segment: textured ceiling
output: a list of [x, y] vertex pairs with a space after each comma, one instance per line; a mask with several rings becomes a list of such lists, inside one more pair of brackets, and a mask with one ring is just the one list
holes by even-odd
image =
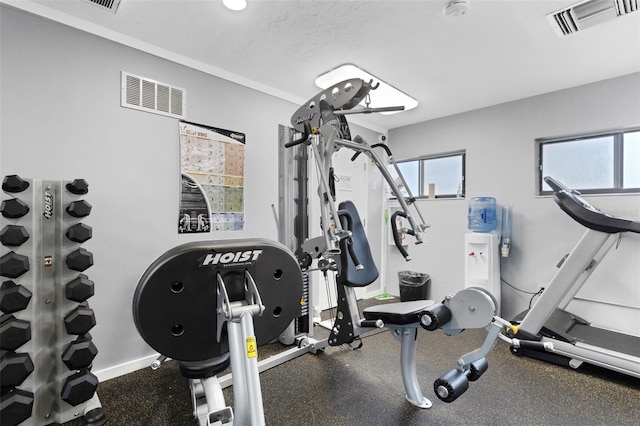
[[320, 91], [313, 83], [318, 75], [343, 63], [354, 63], [417, 99], [420, 105], [414, 110], [389, 116], [375, 115], [359, 116], [357, 120], [380, 129], [388, 129], [640, 71], [640, 13], [635, 13], [562, 38], [557, 37], [544, 17], [577, 1], [471, 0], [469, 14], [457, 20], [448, 20], [442, 15], [446, 0], [399, 1], [248, 0], [248, 7], [242, 12], [230, 12], [217, 0], [123, 0], [115, 14], [82, 0], [0, 0], [4, 3], [101, 35], [118, 34], [149, 48], [159, 48], [166, 53], [202, 66], [211, 72], [298, 103], [304, 102]]

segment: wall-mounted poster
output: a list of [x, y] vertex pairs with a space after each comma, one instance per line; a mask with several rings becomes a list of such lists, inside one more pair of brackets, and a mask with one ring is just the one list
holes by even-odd
[[180, 120], [181, 193], [179, 210], [178, 233], [229, 231], [244, 229], [244, 178], [245, 134], [237, 132]]

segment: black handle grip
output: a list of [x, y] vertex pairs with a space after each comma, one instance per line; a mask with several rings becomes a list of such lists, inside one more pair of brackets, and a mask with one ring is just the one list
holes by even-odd
[[391, 219], [392, 235], [393, 233], [394, 242], [396, 246], [407, 262], [412, 259], [411, 258], [403, 246], [400, 240], [398, 232], [396, 220], [397, 216], [401, 216], [402, 217], [407, 218], [407, 214], [403, 211], [397, 211], [392, 214]]
[[285, 143], [284, 147], [286, 148], [290, 148], [292, 147], [306, 142], [311, 132], [310, 124], [306, 121], [303, 123], [304, 131], [302, 135], [302, 136], [298, 139]]
[[[392, 155], [391, 151], [387, 145], [382, 143], [377, 143], [379, 144], [375, 144], [371, 145], [371, 149], [372, 148], [382, 147], [386, 152], [389, 157], [393, 156]], [[356, 158], [360, 155], [361, 151], [357, 151], [351, 158], [351, 161], [355, 161]]]
[[[359, 259], [355, 251], [353, 244], [353, 239], [351, 235], [346, 242], [347, 250], [351, 259], [356, 267], [356, 270], [360, 270], [364, 268]], [[345, 211], [340, 211], [339, 214], [342, 226], [346, 229], [350, 230], [354, 228], [352, 224], [353, 219], [349, 213]]]
[[353, 242], [351, 237], [349, 237], [349, 241], [347, 241], [347, 246], [348, 252], [353, 262], [356, 267], [356, 270], [362, 270], [364, 267], [361, 263], [357, 255], [353, 246]]
[[360, 322], [360, 326], [364, 328], [364, 327], [375, 328], [380, 328], [380, 324], [381, 320], [363, 320]]
[[371, 149], [372, 148], [382, 147], [386, 152], [389, 157], [393, 156], [392, 155], [392, 153], [390, 149], [387, 145], [382, 143], [377, 143], [379, 144], [375, 144], [371, 145]]
[[[353, 142], [359, 143], [363, 143], [364, 141], [361, 136], [357, 135], [353, 140]], [[351, 161], [355, 161], [356, 158], [360, 155], [362, 151], [358, 151], [351, 157]]]

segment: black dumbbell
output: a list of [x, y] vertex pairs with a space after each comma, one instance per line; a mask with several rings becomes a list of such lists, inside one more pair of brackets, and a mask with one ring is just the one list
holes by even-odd
[[0, 243], [5, 246], [11, 247], [20, 246], [29, 239], [29, 234], [23, 226], [13, 225], [6, 225], [0, 232]]
[[3, 387], [15, 387], [21, 385], [34, 370], [34, 365], [28, 353], [18, 353], [11, 351], [9, 351], [2, 354], [0, 358], [0, 382]]
[[17, 278], [22, 275], [30, 269], [28, 257], [16, 253], [12, 251], [0, 257], [0, 275], [10, 278]]
[[31, 327], [28, 321], [17, 319], [12, 315], [5, 315], [0, 318], [0, 349], [14, 351], [26, 343], [31, 339]]
[[82, 243], [92, 238], [92, 228], [89, 226], [82, 223], [78, 223], [68, 228], [66, 235], [68, 239], [74, 242]]
[[86, 303], [82, 303], [75, 308], [64, 317], [65, 328], [68, 334], [75, 335], [83, 335], [89, 332], [89, 330], [96, 325], [96, 321], [94, 312]]
[[2, 185], [2, 190], [8, 193], [17, 193], [21, 192], [25, 190], [29, 187], [29, 183], [21, 178], [17, 175], [8, 175], [4, 177]]
[[65, 381], [62, 388], [61, 395], [62, 400], [73, 406], [78, 405], [92, 398], [98, 386], [98, 381], [97, 377], [87, 370], [81, 370], [69, 376]]
[[83, 248], [78, 248], [78, 249], [69, 254], [66, 258], [65, 261], [68, 268], [77, 271], [82, 272], [87, 269], [93, 265], [93, 257], [92, 253], [87, 250]]
[[92, 208], [91, 204], [84, 200], [77, 200], [79, 201], [74, 201], [69, 204], [66, 209], [67, 213], [72, 216], [78, 218], [84, 217], [90, 214]]
[[68, 283], [65, 288], [65, 294], [67, 299], [80, 303], [85, 301], [94, 295], [94, 282], [87, 277], [87, 276], [83, 274], [78, 274], [80, 275]]
[[88, 192], [88, 183], [83, 179], [74, 179], [73, 182], [67, 184], [66, 187], [68, 191], [74, 194], [78, 195], [87, 194]]
[[99, 351], [90, 338], [82, 336], [71, 342], [66, 346], [62, 354], [62, 360], [70, 370], [76, 370], [89, 367]]
[[31, 299], [32, 295], [31, 291], [19, 284], [17, 284], [10, 280], [4, 281], [0, 287], [0, 309], [3, 313], [8, 314], [20, 311], [26, 309]]
[[34, 399], [34, 394], [31, 392], [15, 388], [13, 388], [0, 396], [0, 425], [17, 425], [28, 419], [32, 414]]
[[29, 207], [25, 203], [18, 199], [14, 198], [13, 199], [3, 200], [0, 206], [0, 211], [3, 217], [12, 219], [24, 217], [29, 211]]
[[80, 303], [85, 301], [94, 295], [94, 291], [95, 285], [93, 281], [88, 278], [85, 274], [79, 274], [78, 276], [67, 284], [65, 290], [65, 294], [67, 299]]

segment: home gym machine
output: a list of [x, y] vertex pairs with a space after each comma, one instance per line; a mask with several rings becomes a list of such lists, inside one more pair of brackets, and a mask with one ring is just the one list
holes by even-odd
[[[265, 425], [258, 366], [258, 346], [275, 339], [299, 311], [302, 288], [301, 274], [297, 261], [285, 247], [276, 242], [260, 239], [186, 243], [169, 250], [150, 265], [140, 279], [134, 295], [133, 314], [136, 327], [145, 341], [162, 355], [178, 361], [180, 371], [190, 382], [194, 412], [200, 426], [223, 425]], [[225, 403], [221, 385], [217, 375], [230, 365], [233, 373], [234, 401], [233, 408]]]
[[[280, 194], [277, 218], [279, 240], [295, 253], [299, 260], [305, 285], [304, 315], [296, 320], [281, 337], [281, 342], [287, 344], [297, 343], [302, 348], [309, 344], [318, 349], [317, 341], [313, 339], [312, 304], [313, 291], [309, 291], [311, 270], [320, 270], [327, 277], [328, 272], [337, 272], [337, 276], [346, 277], [337, 268], [350, 263], [336, 261], [343, 252], [355, 263], [348, 268], [365, 272], [349, 275], [355, 279], [345, 291], [350, 294], [354, 287], [363, 287], [377, 280], [378, 272], [371, 258], [368, 271], [351, 243], [352, 232], [345, 228], [343, 220], [347, 221], [349, 216], [346, 212], [339, 212], [340, 206], [336, 206], [335, 178], [332, 156], [343, 147], [353, 151], [352, 162], [363, 153], [376, 165], [398, 199], [402, 209], [392, 216], [392, 225], [396, 225], [395, 217], [399, 215], [406, 219], [410, 227], [399, 231], [415, 236], [417, 245], [422, 242], [421, 233], [428, 228], [416, 205], [413, 196], [404, 197], [375, 150], [379, 148], [387, 153], [400, 178], [404, 182], [401, 172], [393, 160], [389, 148], [382, 144], [370, 145], [358, 135], [351, 141], [351, 133], [345, 115], [400, 110], [404, 107], [368, 108], [355, 108], [361, 101], [369, 99], [369, 93], [377, 87], [360, 79], [350, 79], [328, 88], [313, 97], [305, 103], [292, 115], [291, 122], [292, 128], [280, 125]], [[320, 220], [322, 236], [309, 238], [309, 189], [313, 168], [317, 173]], [[343, 335], [351, 335], [351, 340], [359, 334], [358, 319], [347, 315], [348, 323], [356, 327]], [[347, 313], [358, 309], [348, 309], [347, 300], [356, 297], [342, 297], [338, 294], [338, 303], [346, 306], [338, 312]], [[345, 344], [342, 337], [333, 336], [323, 344]], [[406, 259], [411, 258], [398, 240], [397, 245]], [[412, 204], [415, 208], [419, 224], [409, 210]], [[344, 286], [338, 282], [337, 291], [341, 292]], [[311, 268], [312, 262], [317, 262], [315, 268]], [[393, 229], [396, 236], [399, 230]], [[368, 243], [365, 251], [369, 251]]]
[[619, 240], [625, 232], [640, 233], [640, 222], [614, 217], [603, 213], [580, 196], [579, 192], [572, 190], [551, 177], [543, 178], [554, 192], [554, 199], [561, 209], [573, 219], [587, 228], [581, 239], [565, 259], [533, 308], [518, 317], [519, 321], [513, 341], [512, 350], [514, 354], [527, 356], [575, 368], [585, 362], [640, 378], [640, 337], [615, 332], [590, 325], [587, 321], [566, 311], [567, 306], [610, 250]]
[[[382, 144], [369, 145], [361, 136], [352, 137], [344, 115], [388, 111], [396, 108], [361, 108], [352, 110], [377, 87], [358, 78], [341, 82], [319, 93], [298, 109], [291, 119], [293, 131], [282, 126], [280, 130], [285, 149], [281, 154], [281, 182], [295, 182], [294, 188], [283, 192], [280, 202], [279, 232], [282, 237], [296, 236], [287, 242], [290, 249], [296, 253], [304, 274], [309, 274], [313, 261], [325, 275], [330, 271], [336, 274], [337, 298], [337, 311], [328, 341], [329, 346], [351, 344], [363, 334], [375, 328], [388, 327], [391, 333], [401, 344], [401, 369], [407, 400], [417, 407], [430, 408], [431, 402], [422, 395], [417, 379], [416, 365], [416, 347], [417, 331], [420, 326], [428, 330], [443, 328], [449, 335], [457, 334], [466, 328], [485, 328], [490, 332], [482, 347], [457, 359], [456, 368], [437, 380], [434, 386], [438, 397], [447, 402], [453, 401], [467, 389], [469, 381], [477, 380], [487, 369], [485, 356], [491, 349], [507, 322], [495, 316], [497, 304], [490, 294], [480, 289], [466, 289], [440, 303], [429, 300], [393, 303], [370, 307], [363, 310], [364, 319], [360, 318], [354, 288], [368, 286], [378, 278], [378, 271], [372, 257], [363, 226], [355, 206], [349, 200], [335, 205], [335, 177], [331, 157], [343, 147], [354, 151], [353, 160], [363, 153], [376, 165], [400, 204], [400, 210], [391, 217], [395, 244], [407, 261], [411, 259], [397, 237], [396, 216], [405, 217], [410, 227], [401, 231], [416, 238], [416, 245], [422, 242], [420, 234], [428, 228], [387, 146]], [[308, 239], [307, 207], [308, 203], [308, 175], [306, 164], [311, 154], [314, 160], [318, 177], [322, 236]], [[405, 198], [376, 152], [374, 148], [381, 148], [388, 156], [409, 196]], [[293, 203], [296, 208], [294, 214], [282, 208], [285, 202]], [[415, 208], [420, 222], [409, 212], [412, 204]], [[293, 178], [283, 178], [285, 172], [291, 173]]]
[[[418, 327], [417, 314], [435, 302], [431, 301], [417, 301], [396, 306], [389, 305], [382, 310], [387, 313], [385, 324], [378, 318], [360, 318], [354, 288], [368, 286], [378, 278], [378, 271], [372, 257], [361, 220], [353, 203], [348, 201], [335, 205], [335, 177], [331, 158], [338, 149], [346, 147], [355, 151], [352, 161], [361, 153], [365, 153], [379, 168], [399, 199], [404, 210], [400, 212], [409, 222], [412, 234], [421, 243], [420, 233], [428, 227], [423, 222], [418, 226], [409, 212], [409, 206], [414, 200], [405, 200], [384, 165], [374, 151], [375, 146], [369, 146], [359, 135], [351, 142], [349, 128], [344, 115], [366, 97], [372, 88], [371, 84], [358, 79], [352, 79], [330, 88], [318, 94], [298, 109], [291, 119], [292, 128], [280, 126], [280, 191], [278, 222], [279, 239], [295, 253], [301, 266], [305, 286], [303, 312], [279, 338], [282, 343], [296, 342], [301, 351], [306, 347], [319, 348], [351, 344], [366, 332], [388, 326], [394, 329], [402, 347], [401, 367], [407, 399], [420, 408], [430, 408], [431, 403], [420, 390], [415, 369], [416, 346], [414, 337]], [[325, 275], [336, 274], [337, 313], [328, 338], [318, 342], [313, 337], [313, 293], [310, 288], [310, 272], [318, 269]], [[318, 178], [318, 194], [322, 235], [309, 239], [309, 188], [310, 184], [309, 159], [314, 163]], [[393, 108], [376, 109], [368, 108], [366, 112], [377, 112]]]

